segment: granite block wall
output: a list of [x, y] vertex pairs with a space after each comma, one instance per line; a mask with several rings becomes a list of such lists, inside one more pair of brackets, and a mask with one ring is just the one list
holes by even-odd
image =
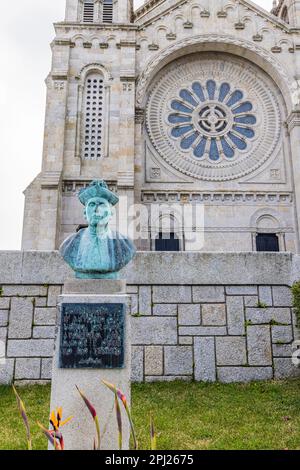
[[[294, 280], [300, 278], [297, 259], [295, 263], [292, 255], [252, 256], [227, 254], [228, 260], [227, 264], [215, 254], [181, 254], [180, 263], [178, 255], [139, 253], [126, 274], [128, 281], [127, 289], [132, 299], [131, 321], [132, 325], [132, 380], [137, 382], [183, 380], [231, 382], [282, 378], [299, 376], [300, 370], [292, 364], [292, 354], [298, 334], [292, 303], [290, 286]], [[70, 274], [54, 252], [23, 256], [17, 277], [14, 271], [13, 257], [18, 255], [0, 253], [0, 273], [10, 260], [11, 273], [7, 269], [0, 282], [0, 383], [44, 383], [51, 380], [51, 369], [55, 332], [57, 297], [61, 294], [63, 282]], [[209, 279], [215, 275], [215, 283], [203, 283], [204, 271], [210, 265]], [[249, 267], [253, 268], [255, 259], [259, 265], [255, 272], [249, 273]], [[36, 268], [32, 272], [32, 284], [28, 267], [33, 265], [35, 260]], [[40, 283], [36, 280], [40, 262]], [[174, 279], [174, 272], [177, 268], [177, 284]], [[192, 277], [192, 269], [200, 271]], [[186, 262], [185, 270], [178, 269]], [[270, 265], [275, 269], [270, 275]], [[236, 282], [238, 273], [240, 281]]]

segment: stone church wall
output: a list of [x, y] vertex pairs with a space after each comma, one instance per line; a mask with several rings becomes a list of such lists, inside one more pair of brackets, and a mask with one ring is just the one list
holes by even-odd
[[[295, 255], [288, 254], [238, 253], [151, 253], [139, 252], [132, 264], [124, 270], [123, 277], [127, 279], [128, 291], [132, 297], [132, 379], [136, 381], [185, 380], [229, 382], [291, 377], [300, 373], [300, 369], [293, 366], [291, 357], [294, 340], [298, 337], [292, 306], [290, 287], [294, 280], [300, 279], [299, 258]], [[35, 382], [42, 383], [51, 380], [51, 368], [55, 331], [57, 296], [61, 293], [64, 280], [73, 275], [56, 252], [0, 252], [0, 383], [22, 383]]]

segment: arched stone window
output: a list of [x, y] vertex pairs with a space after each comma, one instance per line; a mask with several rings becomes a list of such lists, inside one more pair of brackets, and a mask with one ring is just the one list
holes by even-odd
[[103, 0], [102, 21], [103, 20], [104, 23], [112, 23], [113, 21], [113, 0]]
[[164, 207], [161, 211], [162, 213], [151, 228], [152, 238], [152, 251], [183, 251], [184, 247], [184, 236], [181, 223], [177, 218], [181, 216], [178, 213], [174, 214], [172, 208]]
[[94, 21], [94, 9], [95, 5], [94, 4], [94, 0], [84, 0], [83, 7], [83, 22], [86, 23], [93, 23]]
[[83, 127], [82, 158], [85, 160], [96, 160], [103, 157], [103, 149], [104, 109], [105, 90], [104, 89], [104, 79], [103, 74], [95, 71], [88, 74], [85, 81], [83, 100]]
[[266, 210], [262, 209], [255, 212], [252, 217], [250, 223], [253, 228], [252, 236], [253, 244], [253, 251], [286, 251], [285, 240], [285, 227], [280, 220], [280, 218], [276, 211], [272, 210]]

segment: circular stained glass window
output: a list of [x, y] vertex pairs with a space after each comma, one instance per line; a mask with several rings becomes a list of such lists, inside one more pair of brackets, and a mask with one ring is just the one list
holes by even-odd
[[208, 181], [226, 181], [243, 177], [257, 170], [279, 150], [282, 118], [280, 108], [279, 93], [272, 79], [256, 65], [242, 58], [219, 52], [201, 52], [182, 57], [167, 65], [157, 74], [151, 85], [146, 110], [147, 148], [151, 154], [179, 172], [192, 177]]
[[194, 81], [189, 87], [180, 89], [178, 98], [170, 101], [170, 112], [168, 116], [168, 122], [171, 128], [171, 135], [174, 139], [178, 139], [182, 150], [192, 149], [194, 157], [199, 159], [208, 157], [210, 161], [218, 161], [222, 158], [231, 159], [235, 156], [236, 150], [241, 151], [246, 150], [249, 139], [255, 138], [255, 126], [257, 121], [253, 111], [253, 106], [251, 102], [246, 100], [242, 91], [234, 88], [227, 82], [219, 84], [214, 80], [210, 79], [203, 84], [199, 81]]

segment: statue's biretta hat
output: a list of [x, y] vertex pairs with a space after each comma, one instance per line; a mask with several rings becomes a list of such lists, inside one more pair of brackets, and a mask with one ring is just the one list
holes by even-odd
[[107, 185], [104, 180], [97, 180], [92, 182], [89, 186], [80, 190], [78, 194], [78, 198], [83, 205], [86, 205], [88, 201], [92, 198], [97, 197], [101, 197], [107, 199], [112, 205], [116, 205], [119, 201], [119, 197], [111, 191], [109, 190]]

